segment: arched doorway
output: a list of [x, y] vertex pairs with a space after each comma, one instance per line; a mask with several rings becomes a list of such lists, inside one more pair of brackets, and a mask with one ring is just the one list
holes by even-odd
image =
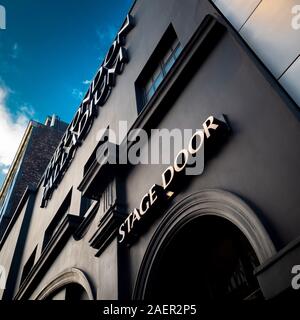
[[89, 300], [88, 294], [82, 286], [76, 283], [70, 283], [60, 288], [53, 292], [44, 299], [45, 300], [59, 300], [72, 301]]
[[258, 298], [262, 298], [257, 281], [253, 273], [255, 268], [275, 253], [275, 249], [268, 234], [259, 220], [247, 204], [239, 198], [231, 193], [219, 190], [205, 190], [189, 196], [181, 201], [171, 208], [156, 231], [149, 245], [142, 263], [135, 288], [134, 299], [158, 300], [165, 301], [169, 299], [173, 301], [206, 301], [219, 299], [224, 300], [238, 300]]
[[172, 240], [161, 252], [154, 265], [150, 274], [149, 281], [146, 291], [145, 299], [150, 300], [157, 299], [162, 301], [167, 298], [171, 300], [195, 300], [204, 301], [218, 299], [243, 299], [259, 295], [259, 287], [256, 279], [253, 273], [254, 269], [259, 263], [254, 251], [245, 237], [233, 224], [223, 218], [205, 216], [191, 221], [182, 228]]
[[46, 285], [43, 289], [35, 298], [35, 300], [67, 300], [71, 301], [82, 300], [94, 300], [94, 295], [89, 281], [84, 273], [80, 270], [76, 268], [67, 269], [56, 277]]

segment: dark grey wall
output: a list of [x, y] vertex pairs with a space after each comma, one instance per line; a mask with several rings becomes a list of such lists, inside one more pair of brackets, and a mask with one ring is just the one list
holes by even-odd
[[[225, 114], [228, 118], [232, 131], [228, 141], [216, 157], [208, 162], [202, 175], [188, 178], [190, 182], [174, 200], [173, 204], [179, 202], [184, 196], [197, 191], [209, 188], [215, 188], [229, 191], [241, 197], [252, 207], [264, 225], [278, 249], [282, 247], [299, 235], [299, 211], [298, 202], [299, 194], [297, 186], [299, 175], [297, 168], [300, 154], [297, 146], [300, 136], [297, 117], [292, 113], [285, 100], [281, 96], [279, 90], [257, 67], [256, 63], [246, 53], [231, 35], [227, 33], [204, 63], [197, 68], [197, 72], [171, 109], [157, 126], [170, 129], [177, 128], [200, 128], [202, 122], [211, 114], [216, 115]], [[134, 167], [126, 182], [129, 208], [136, 208], [143, 196], [154, 183], [160, 183], [161, 179], [160, 175], [167, 167], [162, 165], [145, 166]], [[144, 254], [142, 248], [146, 248], [161, 219], [151, 226], [149, 231], [140, 237], [138, 241], [130, 250], [133, 270], [137, 273]]]

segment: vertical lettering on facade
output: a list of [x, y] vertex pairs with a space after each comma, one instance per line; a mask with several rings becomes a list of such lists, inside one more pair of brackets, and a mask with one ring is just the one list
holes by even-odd
[[41, 207], [46, 207], [47, 203], [51, 198], [53, 192], [60, 182], [71, 163], [75, 155], [77, 149], [85, 138], [90, 130], [93, 123], [94, 119], [98, 114], [99, 107], [103, 106], [108, 99], [116, 82], [116, 77], [122, 73], [128, 61], [128, 56], [126, 48], [124, 46], [126, 42], [126, 37], [134, 26], [133, 17], [128, 14], [122, 27], [118, 33], [115, 40], [111, 46], [103, 62], [91, 84], [87, 93], [84, 98], [73, 119], [65, 133], [48, 166], [45, 172], [43, 184], [44, 189], [41, 203]]

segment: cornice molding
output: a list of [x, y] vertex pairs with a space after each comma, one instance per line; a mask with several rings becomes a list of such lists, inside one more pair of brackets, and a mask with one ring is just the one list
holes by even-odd
[[[18, 218], [27, 201], [34, 200], [36, 193], [36, 189], [32, 188], [29, 186], [27, 186], [26, 190], [25, 190], [21, 199], [4, 233], [0, 241], [0, 250], [1, 250], [14, 225]], [[29, 209], [32, 210], [32, 208]]]
[[[100, 199], [101, 195], [107, 186], [114, 174], [113, 173], [114, 169], [116, 165], [111, 164], [116, 162], [116, 157], [118, 153], [118, 146], [110, 142], [105, 142], [101, 148], [101, 155], [100, 151], [96, 158], [87, 172], [84, 176], [77, 189], [82, 192], [82, 196], [84, 196], [91, 199], [98, 200]], [[97, 183], [101, 180], [101, 184]]]
[[97, 213], [99, 209], [100, 203], [98, 202], [94, 202], [90, 207], [85, 215], [83, 220], [75, 231], [74, 233], [74, 237], [76, 241], [81, 240], [86, 233], [88, 227]]
[[118, 228], [123, 220], [127, 215], [122, 206], [116, 203], [111, 206], [103, 216], [99, 223], [98, 228], [89, 241], [90, 246], [95, 249], [97, 249], [96, 257], [99, 257], [103, 251], [109, 244], [116, 235]]

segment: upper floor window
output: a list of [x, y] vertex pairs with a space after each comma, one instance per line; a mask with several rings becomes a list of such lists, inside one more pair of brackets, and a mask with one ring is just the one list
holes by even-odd
[[34, 250], [28, 259], [24, 266], [23, 271], [21, 277], [21, 283], [23, 283], [23, 282], [32, 269], [35, 263], [36, 255], [38, 246], [36, 246]]
[[168, 50], [159, 62], [158, 65], [148, 80], [148, 81], [145, 86], [144, 91], [144, 104], [146, 104], [151, 98], [159, 86], [162, 81], [169, 71], [179, 56], [182, 50], [182, 48], [177, 38], [176, 38]]
[[62, 221], [67, 215], [70, 211], [71, 202], [72, 198], [72, 187], [63, 201], [58, 210], [55, 214], [53, 218], [45, 231], [44, 236], [43, 244], [42, 246], [42, 250], [44, 250], [47, 245], [50, 241], [55, 233], [59, 228]]
[[161, 39], [152, 53], [138, 78], [135, 84], [136, 88], [137, 98], [138, 112], [140, 112], [151, 99], [169, 72], [182, 51], [182, 47], [178, 39], [175, 31], [171, 23], [163, 34]]

